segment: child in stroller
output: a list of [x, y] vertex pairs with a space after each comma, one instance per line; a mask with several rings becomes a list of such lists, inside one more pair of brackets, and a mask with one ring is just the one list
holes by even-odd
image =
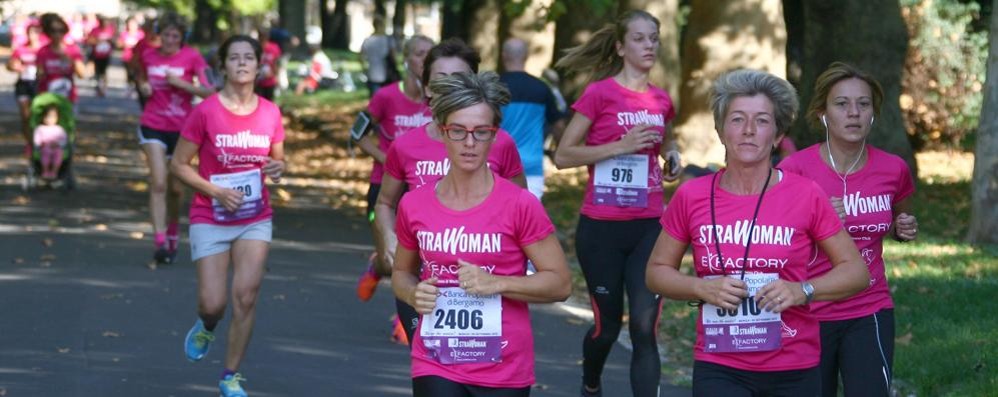
[[31, 158], [25, 188], [34, 186], [35, 177], [39, 176], [47, 184], [60, 179], [67, 189], [72, 189], [76, 183], [71, 171], [71, 163], [75, 133], [75, 121], [72, 103], [66, 98], [60, 95], [52, 93], [43, 93], [36, 96], [31, 102], [31, 116], [29, 122], [30, 127], [33, 132], [33, 144]]

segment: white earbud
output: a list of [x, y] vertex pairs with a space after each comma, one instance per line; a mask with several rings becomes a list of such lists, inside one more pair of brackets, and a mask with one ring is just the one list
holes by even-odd
[[872, 127], [873, 126], [875, 117], [873, 116], [871, 116], [870, 126]]
[[825, 115], [822, 115], [821, 118], [822, 123], [825, 128], [827, 129], [827, 123]]

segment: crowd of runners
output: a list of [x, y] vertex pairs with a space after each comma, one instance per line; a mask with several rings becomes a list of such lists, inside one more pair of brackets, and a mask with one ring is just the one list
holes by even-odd
[[[541, 204], [545, 139], [556, 141], [552, 159], [557, 168], [587, 167], [588, 178], [575, 235], [576, 254], [591, 300], [595, 321], [581, 341], [580, 396], [601, 396], [603, 365], [626, 323], [632, 344], [630, 379], [633, 396], [657, 396], [661, 378], [656, 328], [665, 297], [698, 306], [692, 393], [697, 396], [838, 396], [840, 383], [846, 396], [889, 396], [891, 391], [895, 315], [882, 257], [884, 238], [907, 242], [917, 237], [911, 172], [900, 158], [865, 143], [885, 98], [880, 86], [868, 73], [846, 63], [834, 62], [814, 81], [814, 94], [800, 121], [798, 94], [787, 81], [762, 71], [736, 69], [714, 80], [709, 98], [716, 132], [727, 153], [724, 169], [684, 181], [667, 201], [662, 183], [679, 180], [684, 168], [671, 126], [677, 112], [669, 93], [649, 81], [659, 50], [659, 20], [644, 11], [630, 11], [562, 56], [555, 68], [588, 77], [584, 91], [567, 109], [558, 91], [522, 70], [528, 51], [522, 39], [503, 43], [504, 74], [479, 70], [480, 53], [460, 40], [411, 36], [401, 47], [403, 74], [398, 82], [372, 82], [372, 97], [353, 137], [374, 160], [366, 207], [376, 250], [356, 286], [359, 299], [368, 301], [383, 278], [390, 278], [396, 302], [393, 339], [410, 347], [414, 396], [528, 396], [534, 383], [534, 347], [528, 304], [563, 301], [571, 294], [570, 270], [553, 224]], [[283, 117], [273, 101], [282, 51], [270, 30], [234, 35], [218, 44], [215, 66], [186, 43], [188, 24], [181, 16], [167, 12], [154, 19], [128, 18], [120, 35], [108, 19], [96, 18], [82, 28], [50, 13], [14, 26], [14, 51], [6, 67], [19, 75], [16, 90], [28, 158], [37, 159], [43, 179], [56, 179], [74, 128], [61, 119], [75, 117], [76, 80], [93, 72], [99, 97], [106, 91], [106, 69], [117, 47], [142, 108], [135, 139], [147, 159], [153, 259], [163, 264], [177, 261], [181, 213], [188, 213], [191, 256], [198, 280], [197, 313], [183, 344], [187, 359], [199, 362], [208, 352], [230, 300], [232, 311], [219, 386], [222, 396], [246, 396], [239, 369], [251, 337], [273, 226], [268, 184], [279, 183], [285, 168]], [[795, 121], [825, 135], [824, 141], [792, 154], [784, 138]], [[68, 106], [36, 105], [47, 91], [66, 99]], [[180, 208], [185, 188], [195, 191], [188, 210]], [[692, 272], [680, 269], [686, 252], [692, 251]], [[372, 41], [363, 55], [378, 54]]]

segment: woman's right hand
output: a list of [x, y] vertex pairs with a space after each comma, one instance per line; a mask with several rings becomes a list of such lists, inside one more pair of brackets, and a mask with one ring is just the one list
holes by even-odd
[[147, 97], [151, 95], [152, 91], [151, 85], [147, 82], [142, 82], [144, 83], [139, 84], [139, 88], [140, 92], [142, 95]]
[[620, 143], [624, 149], [623, 154], [628, 154], [635, 153], [639, 151], [651, 148], [656, 143], [661, 141], [661, 135], [656, 131], [652, 129], [650, 124], [639, 124], [630, 129], [626, 134], [621, 137]]
[[220, 202], [228, 211], [233, 212], [239, 208], [243, 201], [244, 194], [236, 190], [224, 188], [216, 187], [216, 191], [212, 195], [212, 197]]
[[438, 291], [436, 284], [438, 280], [436, 276], [419, 282], [413, 292], [413, 307], [420, 315], [432, 313], [435, 307]]
[[748, 297], [748, 293], [747, 286], [744, 281], [731, 277], [718, 277], [711, 279], [700, 279], [697, 294], [703, 301], [727, 310], [735, 310], [741, 303], [743, 298]]

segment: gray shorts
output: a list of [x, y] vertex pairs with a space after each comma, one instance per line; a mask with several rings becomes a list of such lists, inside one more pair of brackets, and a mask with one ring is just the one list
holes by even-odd
[[192, 261], [196, 261], [201, 258], [229, 251], [233, 242], [237, 240], [257, 240], [270, 242], [272, 238], [272, 221], [269, 219], [264, 221], [243, 225], [228, 226], [209, 224], [194, 224], [190, 226], [189, 237], [191, 245]]

